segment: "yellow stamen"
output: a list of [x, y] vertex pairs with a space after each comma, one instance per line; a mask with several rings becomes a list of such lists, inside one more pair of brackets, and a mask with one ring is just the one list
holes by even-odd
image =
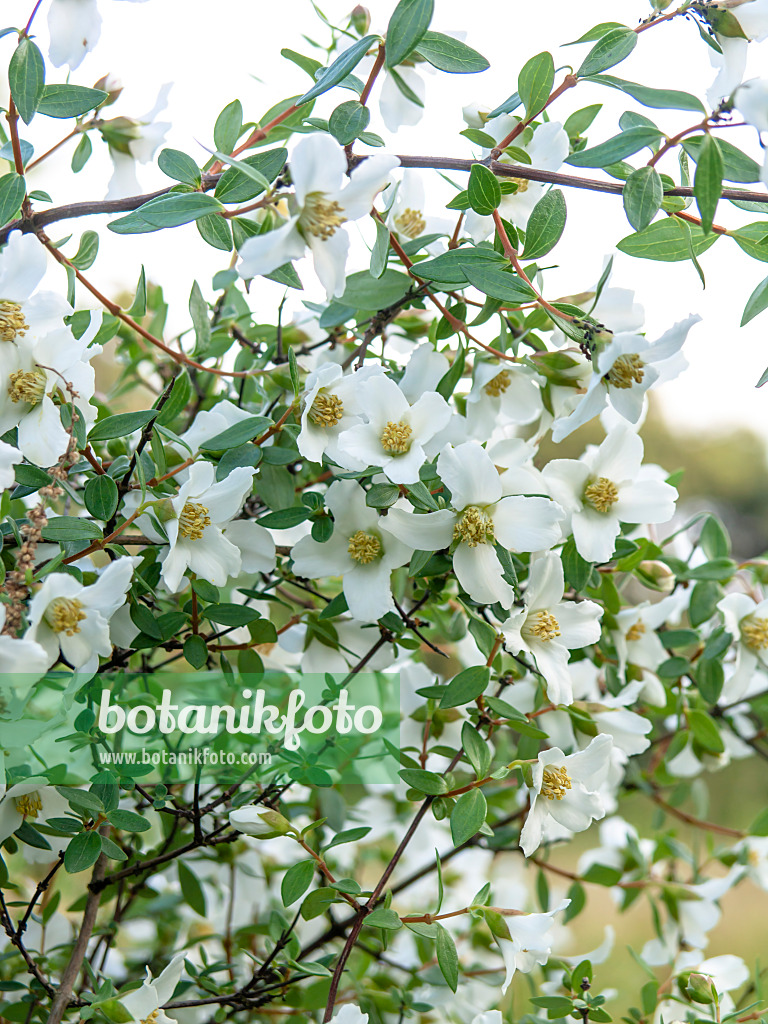
[[460, 520], [454, 525], [453, 540], [465, 543], [470, 547], [474, 547], [479, 544], [494, 543], [494, 528], [492, 519], [478, 508], [473, 506], [464, 510]]
[[26, 371], [18, 370], [9, 375], [8, 395], [14, 403], [23, 402], [31, 406], [39, 404], [43, 397], [47, 381], [46, 374], [41, 370]]
[[55, 633], [65, 633], [68, 637], [80, 632], [79, 623], [87, 618], [82, 602], [74, 598], [58, 597], [49, 604], [45, 614], [46, 619]]
[[572, 781], [564, 765], [559, 767], [549, 766], [544, 769], [541, 790], [541, 795], [550, 800], [556, 799], [562, 800], [567, 790], [572, 790]]
[[631, 354], [618, 357], [606, 376], [608, 383], [620, 389], [627, 389], [632, 387], [634, 383], [641, 383], [644, 378], [644, 370], [645, 364], [637, 354]]
[[584, 500], [588, 503], [597, 511], [601, 513], [607, 512], [619, 499], [618, 489], [612, 481], [605, 477], [601, 477], [586, 488], [584, 492]]
[[6, 342], [14, 342], [17, 336], [24, 336], [29, 329], [23, 313], [22, 308], [19, 304], [8, 300], [1, 300], [0, 305], [0, 340]]
[[328, 427], [338, 425], [344, 413], [342, 400], [337, 395], [325, 393], [321, 391], [317, 395], [308, 413], [308, 417], [313, 424], [320, 427]]
[[484, 389], [487, 395], [493, 397], [497, 397], [507, 391], [511, 381], [510, 371], [502, 370], [486, 384]]
[[208, 508], [201, 504], [187, 501], [184, 506], [179, 517], [179, 532], [183, 537], [196, 540], [201, 539], [206, 526], [210, 525], [211, 521], [208, 515]]
[[359, 530], [349, 538], [348, 548], [348, 552], [353, 559], [362, 564], [368, 564], [380, 556], [381, 552], [381, 544], [378, 538], [361, 530]]
[[420, 210], [414, 209], [409, 207], [393, 219], [398, 232], [411, 239], [419, 237], [424, 231], [426, 227], [426, 222]]
[[396, 455], [405, 453], [410, 449], [412, 430], [410, 426], [402, 421], [396, 422], [388, 421], [386, 426], [380, 436], [380, 442], [384, 451], [391, 455]]
[[536, 613], [536, 621], [532, 623], [527, 623], [526, 630], [530, 635], [541, 641], [548, 642], [561, 635], [558, 621], [555, 616], [548, 611], [542, 610]]
[[345, 222], [344, 211], [338, 202], [328, 200], [323, 192], [315, 192], [309, 194], [306, 198], [300, 221], [302, 228], [308, 233], [325, 241], [332, 237], [339, 226]]
[[514, 177], [507, 180], [514, 182], [518, 186], [516, 194], [520, 194], [528, 191], [530, 182], [526, 179]]
[[742, 621], [740, 628], [742, 638], [747, 646], [754, 650], [760, 650], [768, 647], [768, 619], [751, 616]]
[[145, 1018], [140, 1020], [139, 1024], [155, 1024], [159, 1016], [159, 1009], [155, 1009]]
[[642, 620], [637, 620], [628, 630], [626, 634], [626, 640], [629, 642], [633, 642], [639, 640], [641, 636], [646, 633], [646, 627]]
[[39, 793], [35, 791], [15, 798], [15, 805], [18, 812], [25, 817], [37, 818], [43, 806]]

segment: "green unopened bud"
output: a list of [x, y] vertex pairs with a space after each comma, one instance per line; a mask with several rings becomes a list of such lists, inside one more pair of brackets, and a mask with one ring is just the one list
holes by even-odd
[[673, 572], [665, 563], [655, 560], [647, 560], [640, 563], [637, 568], [638, 577], [645, 586], [663, 593], [671, 593], [675, 584], [675, 577]]
[[229, 816], [230, 824], [239, 831], [256, 838], [267, 838], [278, 835], [296, 834], [296, 830], [283, 815], [273, 809], [260, 809], [257, 804], [233, 810]]
[[177, 514], [169, 497], [149, 503], [153, 509], [154, 514], [157, 520], [162, 523], [178, 518]]
[[112, 149], [130, 156], [130, 143], [141, 136], [141, 127], [139, 122], [133, 119], [125, 117], [118, 117], [111, 120], [102, 122], [99, 126], [103, 138]]
[[123, 90], [123, 85], [119, 78], [111, 74], [108, 74], [101, 77], [98, 81], [94, 83], [94, 88], [107, 92], [108, 96], [100, 105], [101, 108], [111, 105], [117, 100]]
[[353, 28], [363, 37], [368, 31], [371, 21], [370, 11], [362, 5], [357, 5], [350, 14], [350, 20]]
[[695, 973], [690, 973], [685, 989], [686, 993], [692, 1001], [705, 1004], [716, 1004], [718, 1000], [716, 990], [711, 977], [706, 975]]

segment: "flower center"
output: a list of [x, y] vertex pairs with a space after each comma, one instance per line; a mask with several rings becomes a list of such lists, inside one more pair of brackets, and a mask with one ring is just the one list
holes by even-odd
[[409, 207], [393, 219], [398, 232], [412, 239], [419, 237], [424, 231], [426, 227], [426, 222], [420, 210], [414, 209]]
[[742, 638], [748, 647], [754, 650], [765, 649], [768, 645], [768, 619], [764, 618], [749, 617], [741, 623], [741, 632]]
[[15, 805], [18, 812], [25, 817], [37, 818], [43, 806], [39, 793], [35, 791], [15, 798]]
[[201, 539], [205, 528], [211, 523], [207, 507], [201, 504], [187, 501], [184, 506], [179, 517], [179, 531], [183, 537], [196, 540]]
[[316, 397], [309, 411], [308, 417], [313, 424], [320, 427], [329, 427], [337, 425], [343, 416], [343, 402], [337, 395], [319, 392]]
[[380, 556], [381, 552], [381, 544], [378, 538], [361, 530], [359, 530], [349, 538], [348, 548], [348, 552], [353, 559], [362, 564], [368, 564]]
[[626, 640], [630, 642], [638, 641], [640, 637], [646, 633], [646, 627], [642, 620], [637, 620], [628, 630], [626, 634]]
[[487, 395], [493, 397], [497, 397], [507, 391], [511, 381], [510, 372], [506, 370], [502, 370], [486, 384], [484, 389]]
[[561, 635], [558, 621], [553, 614], [545, 610], [541, 610], [536, 613], [535, 621], [527, 623], [526, 630], [530, 636], [542, 641], [548, 642]]
[[543, 776], [541, 790], [541, 795], [550, 800], [556, 799], [561, 801], [565, 795], [566, 791], [572, 789], [572, 781], [564, 765], [559, 767], [549, 766], [543, 771]]
[[145, 1018], [140, 1020], [139, 1024], [155, 1024], [158, 1018], [159, 1014], [159, 1009], [155, 1009]]
[[13, 403], [23, 402], [31, 406], [35, 406], [40, 403], [45, 392], [46, 378], [44, 371], [40, 370], [29, 371], [17, 370], [9, 375], [8, 393]]
[[747, 857], [747, 861], [750, 866], [754, 867], [758, 867], [760, 864], [760, 856], [757, 850], [753, 848], [748, 851]]
[[3, 299], [0, 303], [0, 340], [14, 342], [17, 336], [24, 336], [29, 329], [24, 317], [21, 306], [17, 303]]
[[601, 477], [586, 488], [584, 492], [584, 500], [600, 513], [606, 513], [618, 500], [618, 490], [615, 484], [609, 478]]
[[494, 543], [494, 531], [493, 520], [479, 508], [472, 506], [464, 511], [460, 520], [454, 525], [453, 540], [466, 543], [470, 547], [474, 547], [479, 544]]
[[526, 192], [529, 187], [529, 181], [526, 179], [514, 177], [509, 179], [507, 179], [518, 185], [516, 194], [520, 194]]
[[380, 442], [384, 451], [391, 455], [396, 455], [405, 453], [409, 450], [411, 443], [410, 439], [412, 434], [412, 430], [410, 426], [402, 421], [396, 422], [389, 421], [380, 436]]
[[74, 598], [59, 597], [53, 600], [46, 610], [45, 617], [53, 630], [56, 634], [65, 633], [68, 637], [80, 632], [79, 623], [87, 618], [82, 602]]
[[636, 353], [618, 357], [605, 377], [609, 384], [620, 389], [627, 389], [632, 387], [634, 383], [641, 383], [644, 378], [644, 370], [645, 364]]
[[344, 210], [338, 202], [329, 200], [323, 192], [315, 192], [307, 195], [300, 220], [302, 226], [308, 233], [325, 241], [332, 237], [339, 226], [345, 222]]

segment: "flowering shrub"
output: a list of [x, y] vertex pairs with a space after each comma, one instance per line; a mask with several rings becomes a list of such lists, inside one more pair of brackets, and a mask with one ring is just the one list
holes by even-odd
[[[637, 259], [691, 262], [702, 278], [714, 244], [768, 261], [767, 170], [742, 149], [768, 128], [768, 81], [742, 81], [748, 47], [768, 34], [766, 0], [686, 0], [678, 9], [661, 2], [636, 25], [588, 24], [576, 50], [532, 55], [505, 99], [494, 71], [468, 41], [443, 32], [434, 0], [400, 0], [384, 15], [357, 7], [338, 27], [323, 19], [327, 61], [283, 50], [309, 77], [303, 95], [267, 94], [263, 117], [234, 100], [200, 133], [210, 156], [163, 147], [159, 105], [142, 119], [109, 116], [121, 88], [110, 76], [86, 87], [77, 71], [111, 5], [90, 0], [31, 1], [27, 26], [12, 29], [0, 183], [0, 454], [4, 583], [0, 643], [0, 922], [7, 941], [0, 959], [0, 1015], [24, 1024], [95, 1019], [110, 1024], [271, 1019], [276, 1014], [348, 1024], [395, 1021], [612, 1020], [611, 936], [590, 952], [579, 929], [604, 886], [622, 912], [639, 901], [649, 907], [630, 991], [619, 993], [629, 1022], [758, 1020], [765, 1008], [760, 969], [731, 954], [706, 958], [725, 894], [739, 886], [764, 903], [768, 882], [768, 812], [734, 800], [733, 823], [707, 817], [707, 774], [733, 760], [768, 759], [768, 605], [765, 561], [735, 562], [724, 526], [711, 514], [676, 518], [678, 476], [645, 461], [639, 430], [650, 390], [685, 370], [685, 342], [705, 329], [686, 308], [659, 338], [648, 339], [634, 294], [611, 283], [611, 259], [596, 283], [571, 266], [572, 294], [553, 295], [548, 272], [583, 189], [621, 195], [627, 222], [616, 212], [616, 248]], [[99, 232], [54, 238], [94, 214], [116, 235], [173, 230], [185, 250], [208, 245], [222, 254], [214, 280], [191, 283], [188, 329], [168, 338], [163, 290], [144, 276], [123, 304], [99, 290]], [[653, 70], [654, 41], [672, 19], [687, 20], [691, 46], [707, 46], [718, 77], [689, 93], [616, 78], [617, 67], [637, 47]], [[427, 117], [423, 73], [466, 75], [467, 103], [454, 157], [401, 154], [396, 130]], [[109, 198], [61, 206], [47, 156], [69, 146], [74, 175], [86, 165], [99, 134], [116, 162]], [[626, 97], [618, 132], [578, 99], [583, 82]], [[154, 161], [172, 183], [155, 195], [124, 198], [137, 161]], [[605, 438], [575, 458], [557, 457], [558, 444], [598, 416]], [[112, 395], [100, 390], [93, 362], [107, 347], [120, 372]], [[63, 121], [65, 138], [39, 156], [38, 127], [51, 117]], [[768, 278], [755, 286], [740, 323], [768, 307]], [[47, 6], [50, 52], [35, 34]]]

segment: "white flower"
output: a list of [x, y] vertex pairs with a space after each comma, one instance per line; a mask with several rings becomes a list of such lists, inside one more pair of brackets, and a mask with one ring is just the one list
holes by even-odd
[[540, 752], [532, 773], [533, 792], [530, 809], [520, 835], [520, 846], [527, 858], [540, 846], [544, 824], [549, 814], [559, 824], [572, 832], [584, 831], [595, 820], [601, 819], [606, 812], [598, 791], [610, 766], [611, 738], [604, 733], [594, 737], [586, 749], [567, 756], [557, 746]]
[[[751, 79], [738, 87], [734, 94], [734, 106], [746, 122], [754, 126], [760, 134], [768, 130], [768, 79]], [[760, 177], [763, 183], [768, 183], [768, 152], [766, 152]]]
[[34, 684], [45, 674], [50, 665], [48, 655], [42, 646], [33, 640], [9, 636], [2, 633], [6, 618], [6, 606], [0, 602], [0, 699], [5, 700], [13, 697], [24, 698]]
[[7, 489], [13, 487], [15, 479], [15, 465], [22, 462], [22, 455], [17, 449], [0, 440], [0, 489]]
[[600, 619], [604, 610], [592, 601], [563, 601], [564, 581], [562, 562], [556, 553], [550, 552], [532, 562], [529, 579], [524, 596], [525, 608], [514, 612], [501, 626], [506, 645], [514, 655], [524, 651], [534, 658], [538, 670], [546, 681], [548, 694], [552, 703], [572, 703], [573, 697], [568, 668], [569, 652], [596, 642], [600, 636]]
[[537, 384], [534, 372], [528, 367], [476, 359], [474, 364], [473, 385], [467, 399], [467, 427], [471, 435], [479, 439], [487, 439], [497, 424], [504, 426], [511, 424], [520, 425], [530, 423], [538, 418], [542, 411], [541, 392]]
[[[453, 228], [451, 221], [444, 217], [438, 218], [428, 214], [423, 174], [416, 169], [405, 169], [387, 218], [387, 225], [401, 243], [407, 243], [425, 235], [439, 234], [450, 235]], [[438, 242], [427, 247], [428, 252], [439, 252]]]
[[418, 481], [420, 468], [427, 458], [424, 446], [447, 425], [452, 411], [443, 397], [436, 392], [425, 392], [412, 406], [396, 383], [384, 375], [376, 375], [361, 384], [359, 401], [368, 421], [351, 427], [339, 435], [337, 446], [339, 464], [348, 470], [361, 470], [378, 465], [392, 483], [409, 484]]
[[570, 528], [579, 554], [589, 562], [605, 562], [611, 559], [622, 522], [648, 524], [665, 523], [673, 516], [678, 492], [674, 487], [643, 472], [643, 441], [631, 428], [624, 424], [610, 432], [599, 447], [586, 454], [579, 460], [552, 460], [542, 470], [550, 494], [570, 516]]
[[369, 1016], [361, 1011], [359, 1007], [353, 1004], [345, 1004], [331, 1019], [330, 1024], [368, 1024]]
[[719, 602], [717, 607], [723, 614], [726, 629], [734, 638], [736, 649], [736, 659], [733, 674], [729, 681], [728, 698], [729, 702], [735, 702], [745, 695], [753, 675], [760, 665], [768, 668], [768, 598], [758, 603], [746, 594], [729, 594]]
[[146, 969], [146, 977], [141, 987], [119, 997], [121, 1003], [131, 1016], [131, 1024], [147, 1024], [148, 1020], [152, 1024], [174, 1024], [174, 1018], [169, 1017], [161, 1007], [170, 1001], [181, 976], [184, 964], [185, 954], [181, 953], [175, 956], [157, 978], [153, 980], [149, 968]]
[[[49, 59], [56, 68], [65, 64], [69, 65], [70, 70], [75, 70], [80, 64], [85, 56], [97, 44], [100, 34], [102, 21], [96, 0], [52, 0], [48, 18], [48, 26], [50, 37]], [[128, 2], [145, 2], [145, 0], [128, 0]]]
[[494, 546], [497, 542], [507, 549], [525, 552], [546, 549], [559, 539], [562, 511], [558, 505], [546, 498], [539, 497], [503, 496], [501, 479], [490, 457], [477, 442], [466, 442], [455, 447], [448, 445], [437, 459], [438, 474], [451, 492], [451, 507], [422, 515], [391, 508], [383, 524], [385, 530], [415, 549], [433, 551], [448, 547], [456, 541], [453, 557], [454, 570], [460, 584], [474, 600], [486, 603], [498, 602], [508, 608], [514, 600], [514, 589], [502, 578], [503, 570]]
[[[105, 199], [111, 200], [139, 194], [142, 189], [136, 173], [136, 163], [146, 164], [152, 161], [156, 151], [165, 139], [166, 132], [172, 127], [170, 122], [156, 121], [158, 114], [166, 108], [173, 83], [166, 83], [159, 89], [156, 101], [151, 110], [136, 118], [121, 117], [105, 123], [104, 136], [108, 144], [114, 168]], [[131, 0], [131, 2], [144, 2], [144, 0]], [[108, 129], [112, 124], [113, 130]]]
[[396, 68], [396, 73], [405, 85], [418, 99], [421, 103], [416, 103], [404, 93], [393, 76], [385, 70], [383, 77], [379, 99], [379, 109], [386, 128], [391, 132], [396, 132], [403, 126], [414, 126], [423, 118], [426, 92], [426, 85], [420, 74], [412, 67], [400, 65]]
[[[180, 435], [180, 439], [193, 453], [198, 451], [201, 445], [243, 420], [252, 418], [253, 414], [240, 408], [228, 400], [223, 400], [215, 405], [212, 409], [200, 411], [196, 416], [191, 426], [184, 433]], [[175, 444], [174, 448], [186, 457], [189, 453], [186, 447]]]
[[762, 889], [768, 892], [768, 837], [748, 836], [734, 847], [734, 852], [746, 851], [746, 871], [747, 877]]
[[[610, 735], [615, 747], [629, 757], [644, 752], [650, 745], [649, 735], [654, 725], [644, 716], [629, 710], [629, 706], [638, 702], [644, 683], [638, 679], [626, 685], [616, 696], [600, 693], [596, 685], [588, 688], [586, 693], [581, 687], [574, 694], [580, 699], [575, 702], [580, 707], [582, 699], [586, 701], [584, 706], [600, 732]], [[597, 668], [590, 662], [586, 661], [572, 667], [576, 669], [584, 665], [596, 684]]]
[[[527, 155], [532, 166], [538, 169], [557, 171], [569, 153], [570, 145], [568, 136], [559, 122], [554, 121], [541, 124], [531, 132], [527, 131], [513, 141], [512, 146]], [[514, 181], [518, 186], [517, 192], [504, 195], [498, 209], [501, 216], [524, 229], [535, 205], [543, 196], [547, 186], [527, 179], [505, 178], [505, 181]], [[468, 210], [465, 216], [465, 226], [468, 234], [476, 243], [488, 237], [494, 230], [493, 218], [477, 214], [472, 210]], [[483, 130], [499, 143], [517, 125], [518, 119], [503, 113], [483, 124]], [[522, 163], [526, 161], [501, 154], [500, 163]], [[488, 156], [490, 151], [483, 149], [483, 156]]]
[[345, 376], [341, 367], [335, 363], [324, 363], [308, 375], [302, 397], [301, 430], [297, 438], [297, 447], [303, 457], [319, 464], [325, 452], [334, 463], [339, 461], [338, 440], [340, 433], [361, 422], [363, 406], [360, 394], [360, 385], [372, 375], [383, 371], [377, 366], [365, 366], [356, 372]]
[[241, 247], [238, 273], [246, 279], [270, 273], [289, 261], [303, 256], [308, 245], [313, 258], [315, 270], [329, 297], [342, 295], [346, 284], [345, 272], [349, 238], [342, 225], [348, 221], [357, 220], [369, 214], [375, 196], [385, 185], [393, 168], [399, 165], [399, 158], [382, 154], [370, 156], [355, 168], [346, 182], [347, 159], [343, 148], [328, 135], [312, 134], [304, 138], [295, 146], [290, 162], [290, 171], [293, 184], [292, 215], [286, 224], [276, 230], [249, 238]]
[[171, 516], [163, 521], [170, 547], [162, 562], [162, 576], [167, 587], [174, 593], [181, 588], [183, 576], [187, 569], [216, 586], [223, 586], [228, 578], [237, 575], [241, 571], [242, 557], [238, 546], [225, 536], [223, 528], [229, 528], [231, 520], [237, 515], [252, 487], [254, 470], [248, 467], [237, 467], [222, 480], [215, 482], [215, 467], [210, 462], [200, 461], [190, 467], [189, 477], [169, 504], [165, 512]]
[[[17, 830], [28, 817], [33, 821], [43, 823], [50, 817], [54, 817], [69, 813], [69, 805], [53, 786], [49, 786], [45, 777], [34, 777], [6, 788], [5, 782], [0, 787], [0, 845]], [[54, 849], [65, 849], [69, 839], [58, 839], [52, 836], [48, 838]], [[51, 859], [51, 851], [46, 851], [47, 859]]]
[[663, 624], [678, 620], [681, 608], [681, 599], [673, 594], [653, 604], [647, 601], [635, 606], [621, 609], [614, 617], [618, 628], [611, 633], [619, 660], [618, 670], [620, 675], [625, 675], [628, 664], [647, 670], [643, 674], [642, 699], [658, 706], [665, 706], [667, 697], [665, 689], [655, 673], [661, 663], [668, 659], [669, 655], [656, 631]]
[[34, 234], [13, 231], [0, 255], [0, 345], [25, 338], [29, 341], [36, 341], [52, 330], [64, 328], [63, 317], [71, 313], [72, 309], [65, 299], [55, 292], [38, 290], [47, 268], [46, 251]]
[[711, 65], [717, 70], [717, 74], [712, 84], [707, 90], [707, 99], [712, 109], [716, 108], [723, 99], [727, 100], [742, 81], [746, 67], [748, 44], [747, 38], [717, 36], [717, 40], [722, 52], [719, 53], [711, 47], [707, 47]]
[[[760, 42], [768, 37], [768, 0], [732, 0], [724, 5], [735, 18], [748, 40]], [[718, 41], [722, 42], [722, 37], [718, 36]]]
[[[648, 941], [641, 952], [642, 959], [652, 966], [656, 966], [672, 962], [681, 948], [704, 949], [708, 943], [708, 933], [718, 924], [722, 913], [717, 902], [731, 887], [734, 880], [731, 872], [726, 877], [712, 878], [702, 883], [694, 885], [676, 886], [682, 892], [676, 901], [677, 913], [676, 920], [667, 919], [662, 929], [662, 937]], [[690, 896], [685, 898], [685, 892]]]
[[506, 968], [506, 976], [501, 988], [502, 996], [506, 992], [517, 969], [528, 974], [537, 966], [547, 962], [551, 953], [551, 940], [550, 932], [554, 924], [553, 916], [566, 908], [571, 903], [570, 899], [563, 899], [551, 912], [524, 914], [503, 917], [509, 932], [509, 939], [497, 936], [497, 940]]
[[384, 519], [366, 505], [364, 491], [354, 480], [337, 480], [328, 489], [325, 503], [334, 516], [334, 532], [328, 541], [321, 544], [308, 535], [295, 544], [292, 550], [295, 574], [309, 578], [341, 575], [344, 595], [353, 618], [371, 622], [377, 620], [394, 608], [390, 585], [391, 570], [408, 562], [413, 550], [383, 531]]
[[640, 420], [645, 392], [657, 381], [669, 380], [678, 375], [687, 365], [680, 351], [692, 326], [701, 320], [701, 316], [693, 315], [676, 324], [654, 343], [637, 334], [618, 334], [593, 356], [593, 371], [586, 392], [573, 412], [555, 422], [552, 433], [553, 440], [558, 443], [580, 426], [600, 414], [609, 400], [616, 411], [632, 424]]
[[29, 626], [24, 638], [40, 644], [46, 652], [49, 666], [54, 664], [60, 655], [74, 668], [84, 673], [96, 671], [99, 656], [109, 656], [112, 650], [109, 629], [109, 619], [124, 602], [137, 558], [122, 557], [110, 563], [93, 584], [85, 587], [72, 576], [62, 573], [52, 573], [45, 577], [39, 590], [34, 594], [29, 607]]

